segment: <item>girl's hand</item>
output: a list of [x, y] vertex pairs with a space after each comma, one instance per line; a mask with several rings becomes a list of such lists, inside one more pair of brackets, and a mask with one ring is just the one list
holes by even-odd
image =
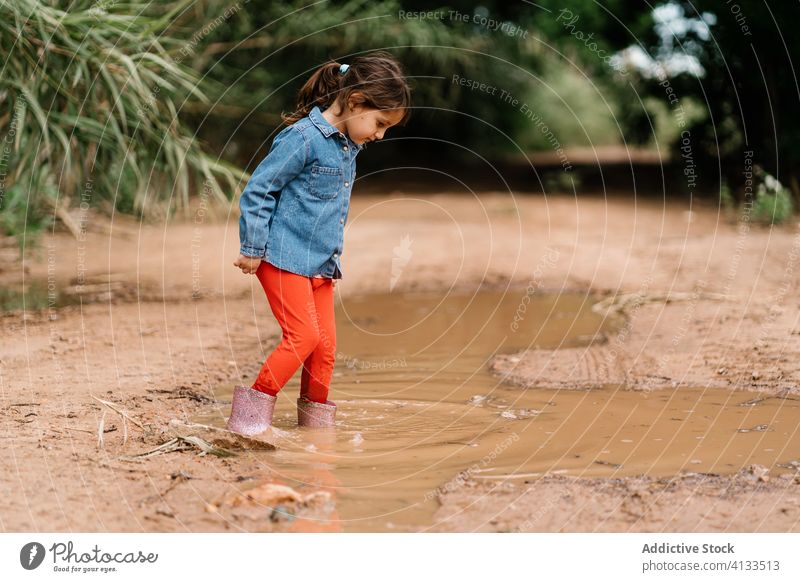
[[257, 257], [251, 257], [245, 256], [240, 254], [239, 256], [233, 264], [237, 267], [241, 269], [244, 274], [255, 274], [263, 258]]

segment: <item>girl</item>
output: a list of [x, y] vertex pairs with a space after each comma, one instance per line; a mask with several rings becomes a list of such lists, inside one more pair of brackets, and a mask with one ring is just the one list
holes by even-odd
[[399, 63], [388, 53], [380, 51], [354, 58], [349, 64], [330, 62], [316, 70], [299, 92], [296, 113], [282, 116], [288, 126], [277, 135], [266, 158], [258, 165], [240, 198], [240, 254], [234, 263], [244, 274], [256, 274], [282, 331], [282, 340], [267, 359], [252, 387], [235, 386], [228, 429], [248, 436], [262, 432], [271, 425], [276, 395], [302, 364], [300, 397], [297, 401], [299, 426], [334, 426], [336, 404], [327, 399], [335, 361], [334, 281], [342, 277], [340, 259], [343, 249], [344, 226], [348, 216], [350, 194], [356, 173], [356, 157], [368, 143], [382, 138], [389, 127], [406, 124], [410, 114], [411, 94]]

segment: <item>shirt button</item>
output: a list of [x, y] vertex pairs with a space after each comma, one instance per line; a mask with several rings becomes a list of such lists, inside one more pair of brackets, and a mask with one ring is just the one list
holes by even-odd
[[344, 218], [340, 219], [340, 223], [342, 224], [344, 223], [344, 219], [342, 219]]
[[343, 145], [343, 150], [345, 151], [349, 151], [347, 150], [349, 149], [347, 145], [345, 145], [344, 147]]
[[349, 187], [349, 183], [347, 180], [344, 184], [345, 187]]
[[333, 255], [333, 258], [337, 258], [338, 256], [337, 252], [336, 254], [335, 252]]

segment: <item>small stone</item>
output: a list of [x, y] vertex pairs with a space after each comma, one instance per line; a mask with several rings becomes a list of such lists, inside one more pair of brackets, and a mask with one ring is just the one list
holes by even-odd
[[294, 520], [296, 516], [294, 514], [290, 509], [290, 508], [284, 505], [277, 505], [272, 511], [269, 517], [270, 521], [276, 523], [280, 521], [290, 521]]
[[756, 478], [756, 480], [763, 481], [767, 480], [761, 478], [766, 477], [770, 470], [765, 466], [756, 464], [752, 464], [744, 468], [741, 472], [742, 473], [748, 476], [752, 476]]

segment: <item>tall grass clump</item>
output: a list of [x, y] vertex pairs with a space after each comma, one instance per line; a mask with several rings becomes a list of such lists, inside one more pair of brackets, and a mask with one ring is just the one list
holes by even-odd
[[71, 206], [99, 206], [142, 216], [168, 215], [177, 209], [187, 209], [190, 193], [203, 191], [222, 202], [239, 181], [239, 171], [206, 154], [178, 116], [185, 99], [206, 100], [198, 77], [175, 56], [182, 40], [170, 34], [170, 24], [192, 4], [192, 0], [157, 3], [148, 0], [104, 1], [13, 0], [0, 3], [0, 199], [0, 230], [11, 236], [44, 228]]
[[753, 208], [753, 217], [754, 221], [767, 225], [784, 223], [792, 217], [793, 207], [791, 192], [770, 174], [761, 170], [760, 174], [761, 180], [757, 188]]

